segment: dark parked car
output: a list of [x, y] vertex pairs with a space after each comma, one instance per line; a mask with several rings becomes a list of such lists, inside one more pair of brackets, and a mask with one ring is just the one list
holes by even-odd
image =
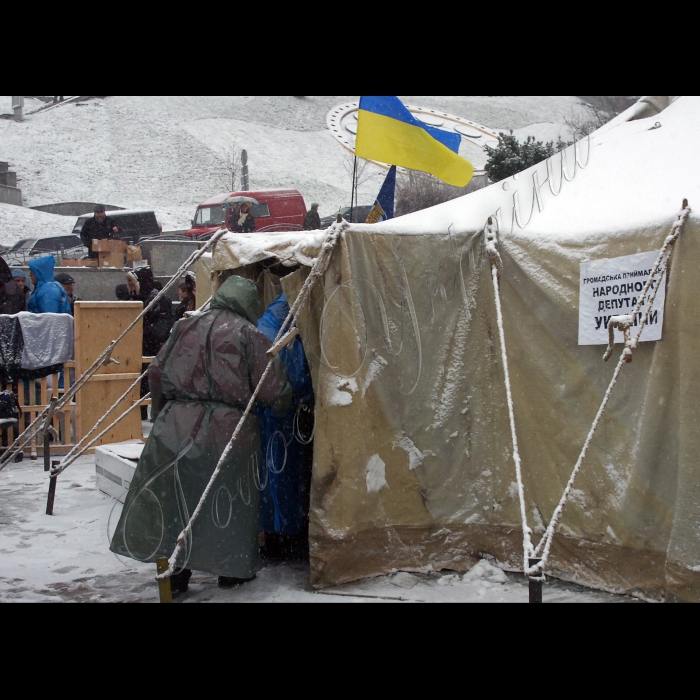
[[75, 258], [82, 258], [86, 252], [81, 239], [74, 235], [39, 238], [31, 238], [20, 240], [2, 255], [10, 267], [26, 266], [31, 260], [49, 255], [53, 256], [58, 264], [60, 257]]
[[[339, 212], [347, 222], [352, 223], [366, 223], [368, 217], [374, 206], [357, 206], [353, 209], [350, 207], [344, 207]], [[321, 220], [322, 228], [327, 228], [337, 221], [337, 214], [332, 216], [326, 217]]]
[[[163, 229], [158, 222], [155, 213], [151, 211], [131, 211], [127, 210], [107, 212], [107, 216], [113, 220], [119, 229], [119, 238], [130, 244], [136, 244], [140, 239], [160, 237]], [[94, 217], [93, 213], [79, 217], [73, 230], [74, 234], [79, 236], [86, 221]]]

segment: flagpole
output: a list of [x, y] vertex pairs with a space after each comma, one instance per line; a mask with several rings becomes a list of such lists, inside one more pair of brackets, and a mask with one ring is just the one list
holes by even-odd
[[353, 219], [354, 219], [355, 214], [354, 210], [356, 205], [357, 193], [357, 181], [358, 159], [356, 154], [354, 158], [353, 181], [352, 185], [351, 206], [351, 211], [350, 215], [351, 221], [350, 223], [355, 223]]

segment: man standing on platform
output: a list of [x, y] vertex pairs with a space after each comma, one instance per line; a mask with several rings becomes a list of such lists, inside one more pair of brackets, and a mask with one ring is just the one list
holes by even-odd
[[98, 254], [92, 250], [93, 240], [118, 239], [119, 229], [114, 220], [106, 216], [106, 209], [104, 205], [97, 205], [95, 208], [94, 218], [87, 221], [84, 225], [80, 235], [84, 245], [88, 248], [90, 259], [98, 259]]

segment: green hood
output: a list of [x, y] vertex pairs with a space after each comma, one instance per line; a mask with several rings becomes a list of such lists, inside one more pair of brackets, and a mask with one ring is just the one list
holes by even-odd
[[263, 309], [259, 299], [257, 287], [252, 281], [235, 276], [230, 278], [224, 283], [216, 294], [211, 304], [211, 309], [222, 309], [232, 311], [244, 317], [256, 326], [263, 313]]

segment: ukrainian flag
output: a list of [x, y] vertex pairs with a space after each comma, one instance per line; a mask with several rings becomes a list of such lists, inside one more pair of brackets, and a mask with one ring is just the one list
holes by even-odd
[[450, 133], [426, 125], [415, 118], [396, 96], [362, 96], [360, 104], [356, 149], [356, 156], [363, 158], [432, 174], [450, 185], [465, 187], [473, 179], [474, 171], [473, 165], [458, 155], [461, 139], [460, 134]]

